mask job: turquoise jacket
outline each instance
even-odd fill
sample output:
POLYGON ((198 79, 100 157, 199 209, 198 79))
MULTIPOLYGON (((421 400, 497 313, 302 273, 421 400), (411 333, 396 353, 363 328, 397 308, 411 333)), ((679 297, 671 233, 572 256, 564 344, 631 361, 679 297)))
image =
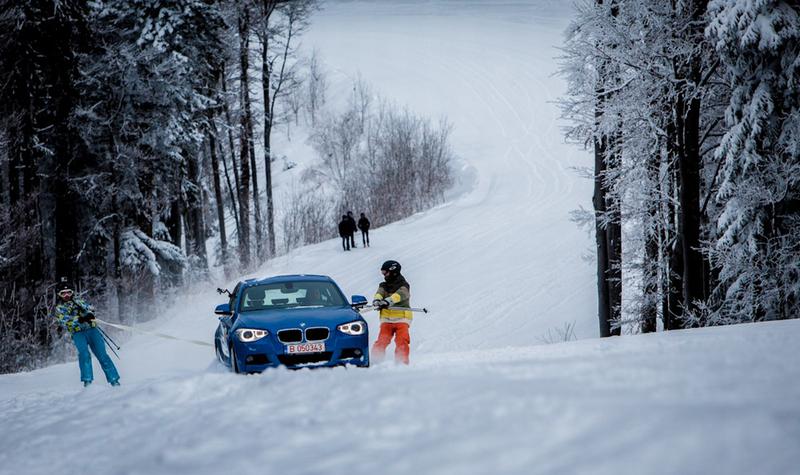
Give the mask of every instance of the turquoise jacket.
POLYGON ((94 307, 79 297, 74 297, 69 301, 63 302, 57 305, 55 311, 55 317, 58 322, 65 326, 70 333, 73 333, 92 328, 96 326, 95 322, 92 319, 91 323, 81 323, 77 320, 81 317, 94 313, 94 307))

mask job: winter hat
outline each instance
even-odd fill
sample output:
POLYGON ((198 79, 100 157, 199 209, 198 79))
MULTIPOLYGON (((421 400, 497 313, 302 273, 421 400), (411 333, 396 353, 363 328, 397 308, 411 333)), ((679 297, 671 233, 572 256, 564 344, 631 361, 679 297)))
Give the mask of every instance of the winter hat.
POLYGON ((62 277, 56 285, 55 290, 57 294, 61 293, 63 291, 74 291, 72 287, 69 283, 66 277, 62 277))
POLYGON ((399 262, 392 260, 386 260, 381 267, 381 270, 384 271, 384 270, 394 274, 399 273, 401 269, 401 266, 399 262))

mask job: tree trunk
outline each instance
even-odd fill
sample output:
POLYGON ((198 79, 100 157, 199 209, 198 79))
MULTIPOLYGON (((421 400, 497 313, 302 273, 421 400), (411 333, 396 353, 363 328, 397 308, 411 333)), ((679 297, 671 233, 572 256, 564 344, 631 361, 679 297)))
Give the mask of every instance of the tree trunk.
MULTIPOLYGON (((643 303, 641 313, 641 332, 646 333, 655 332, 657 328, 658 278, 658 261, 659 257, 658 232, 654 228, 646 232, 645 240, 644 273, 643 278, 645 283, 643 293, 643 303)), ((655 223, 656 216, 655 213, 651 213, 651 217, 655 223)))
MULTIPOLYGON (((236 231, 238 236, 240 232, 239 214, 237 209, 235 196, 231 182, 230 174, 225 156, 224 150, 220 142, 217 142, 218 150, 226 180, 226 184, 230 198, 231 211, 235 222, 236 231)), ((216 133, 216 127, 213 128, 213 133, 216 133)), ((236 171, 235 163, 232 168, 236 171)))
POLYGON ((175 245, 179 247, 182 246, 183 236, 183 224, 181 218, 183 214, 183 207, 180 200, 177 196, 172 202, 170 208, 170 212, 166 220, 165 224, 170 237, 170 241, 175 245))
POLYGON ((700 246, 701 221, 700 216, 700 175, 701 161, 698 144, 700 121, 700 99, 694 98, 688 101, 688 107, 683 124, 683 155, 679 163, 681 181, 680 196, 680 218, 679 231, 681 236, 683 264, 682 289, 682 298, 685 312, 697 313, 696 303, 705 299, 703 288, 705 271, 700 246))
POLYGON ((684 329, 684 321, 682 315, 682 288, 683 262, 681 238, 677 230, 678 226, 677 219, 678 211, 673 203, 678 202, 680 184, 678 174, 675 165, 678 159, 674 139, 675 127, 672 123, 667 126, 669 166, 668 174, 671 185, 667 194, 671 199, 667 206, 667 218, 665 244, 666 242, 666 272, 664 277, 665 281, 665 303, 662 313, 665 330, 684 329))
MULTIPOLYGON (((116 193, 112 193, 112 211, 116 216, 114 219, 112 241, 113 239, 113 269, 114 285, 116 293, 117 305, 117 315, 118 321, 122 322, 126 321, 127 311, 126 293, 123 287, 123 280, 121 258, 121 230, 123 223, 122 219, 119 215, 119 210, 116 193)), ((116 186, 116 172, 112 170, 113 175, 112 182, 116 186)))
POLYGON ((267 202, 267 210, 266 211, 269 255, 273 257, 276 253, 276 245, 274 223, 274 211, 272 187, 271 166, 271 134, 273 123, 273 118, 272 103, 270 93, 270 79, 271 71, 269 70, 268 55, 268 44, 269 46, 268 28, 265 27, 264 36, 262 43, 262 84, 264 99, 264 151, 265 173, 265 187, 267 202))
POLYGON ((240 157, 243 162, 249 159, 250 163, 250 178, 252 179, 253 205, 255 233, 256 256, 260 261, 263 257, 263 243, 259 193, 256 163, 255 158, 253 121, 249 85, 249 49, 250 43, 249 12, 245 9, 245 20, 241 27, 239 32, 243 39, 240 54, 241 83, 242 119, 243 146, 240 157))
MULTIPOLYGON (((595 136, 594 143, 595 162, 593 203, 595 211, 595 222, 597 254, 598 302, 598 314, 601 338, 621 334, 620 326, 614 327, 620 320, 621 298, 621 231, 619 202, 610 186, 609 174, 617 166, 614 137, 602 136, 595 136)), ((596 134, 603 117, 606 98, 605 83, 608 73, 608 61, 602 60, 597 64, 598 72, 598 80, 595 90, 595 126, 596 134)), ((619 9, 612 0, 611 15, 616 16, 619 9)), ((596 0, 598 5, 602 5, 604 0, 596 0)))
POLYGON ((622 287, 620 262, 621 256, 621 227, 619 219, 619 204, 609 187, 607 175, 611 167, 615 166, 615 160, 609 158, 609 140, 606 136, 595 141, 595 183, 593 200, 596 219, 596 227, 598 292, 598 314, 600 326, 600 336, 604 337, 621 334, 621 329, 613 326, 620 320, 621 298, 622 287))
POLYGON ((607 277, 608 272, 609 252, 608 248, 607 229, 602 223, 602 219, 606 211, 605 187, 603 183, 605 171, 604 144, 602 140, 595 139, 594 144, 595 167, 594 182, 594 192, 593 201, 596 218, 595 222, 597 257, 598 312, 600 333, 601 338, 611 336, 612 314, 610 299, 610 289, 607 277))
MULTIPOLYGON (((227 269, 228 262, 227 253, 227 241, 223 197, 219 169, 219 162, 216 151, 217 146, 214 128, 211 128, 208 133, 208 146, 211 162, 211 169, 213 180, 214 193, 216 204, 220 243, 222 264, 224 269, 227 269)), ((209 117, 209 122, 213 125, 213 117, 209 117)))
POLYGON ((659 170, 661 165, 662 157, 660 153, 654 155, 647 168, 648 182, 656 188, 649 191, 655 196, 648 202, 648 219, 644 227, 644 233, 645 249, 643 271, 643 304, 641 310, 641 333, 655 332, 657 328, 659 296, 659 285, 658 272, 660 264, 659 257, 661 225, 659 221, 659 200, 657 199, 659 190, 659 170))
MULTIPOLYGON (((618 323, 621 319, 622 293, 622 251, 621 218, 620 200, 608 183, 604 180, 605 189, 604 194, 606 201, 606 212, 608 217, 607 230, 608 249, 607 278, 609 282, 609 306, 611 321, 618 323)), ((607 166, 606 172, 620 168, 619 157, 615 151, 619 137, 608 137, 609 150, 606 154, 607 166)), ((611 328, 611 335, 621 335, 621 327, 611 328)))
POLYGON ((239 189, 240 185, 239 170, 236 160, 236 153, 235 143, 233 135, 234 123, 231 116, 230 109, 227 98, 228 96, 225 76, 224 71, 224 64, 223 67, 221 76, 222 78, 222 90, 224 99, 222 103, 225 116, 227 134, 234 178, 235 189, 239 189))
POLYGON ((207 260, 207 255, 205 243, 205 221, 200 171, 200 167, 198 162, 199 158, 190 154, 186 158, 187 164, 188 180, 192 187, 186 194, 186 208, 189 226, 187 236, 191 236, 191 254, 199 258, 201 265, 206 272, 208 267, 207 260))
MULTIPOLYGON (((251 263, 250 246, 250 201, 249 191, 250 179, 249 140, 246 133, 247 127, 245 114, 241 114, 240 149, 241 181, 239 185, 240 222, 239 251, 241 263, 244 269, 248 269, 251 263)), ((242 65, 241 78, 241 88, 246 91, 247 83, 247 59, 249 43, 249 15, 246 10, 239 19, 240 47, 240 61, 242 65)))

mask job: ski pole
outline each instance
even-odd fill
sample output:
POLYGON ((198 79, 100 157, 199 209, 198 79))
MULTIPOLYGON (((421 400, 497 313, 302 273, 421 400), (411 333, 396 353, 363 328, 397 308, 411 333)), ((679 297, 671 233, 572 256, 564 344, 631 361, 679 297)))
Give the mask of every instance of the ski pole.
MULTIPOLYGON (((429 313, 429 309, 422 307, 423 308, 400 307, 385 307, 385 308, 393 310, 411 311, 414 312, 429 313)), ((371 305, 366 305, 360 308, 366 310, 380 310, 380 309, 371 305)))
POLYGON ((102 338, 103 338, 105 343, 120 362, 121 360, 118 354, 112 346, 113 343, 117 350, 121 349, 120 346, 116 344, 110 336, 98 326, 94 327, 97 328, 101 334, 102 338))
POLYGON ((119 345, 115 343, 113 339, 103 330, 99 327, 95 327, 101 332, 102 336, 115 346, 116 346, 116 349, 121 349, 119 345))
POLYGON ((103 337, 104 342, 106 345, 117 358, 117 359, 121 361, 120 357, 119 356, 115 350, 111 345, 104 335, 106 334, 102 333, 101 334, 102 339, 103 337))

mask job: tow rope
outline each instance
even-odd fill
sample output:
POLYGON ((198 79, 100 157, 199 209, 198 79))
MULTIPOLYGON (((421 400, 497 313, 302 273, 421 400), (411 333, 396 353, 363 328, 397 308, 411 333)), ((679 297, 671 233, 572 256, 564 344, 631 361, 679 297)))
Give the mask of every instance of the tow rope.
MULTIPOLYGON (((429 313, 429 309, 422 307, 423 308, 405 307, 400 307, 388 306, 390 307, 385 307, 386 309, 395 310, 416 312, 429 313)), ((369 304, 368 304, 360 308, 360 310, 369 311, 374 310, 378 311, 382 309, 369 304)))
POLYGON ((119 329, 136 333, 144 334, 161 338, 168 339, 190 343, 202 346, 212 347, 215 345, 204 341, 181 338, 166 334, 138 329, 130 326, 114 323, 107 322, 101 319, 95 318, 95 321, 102 324, 119 329))

